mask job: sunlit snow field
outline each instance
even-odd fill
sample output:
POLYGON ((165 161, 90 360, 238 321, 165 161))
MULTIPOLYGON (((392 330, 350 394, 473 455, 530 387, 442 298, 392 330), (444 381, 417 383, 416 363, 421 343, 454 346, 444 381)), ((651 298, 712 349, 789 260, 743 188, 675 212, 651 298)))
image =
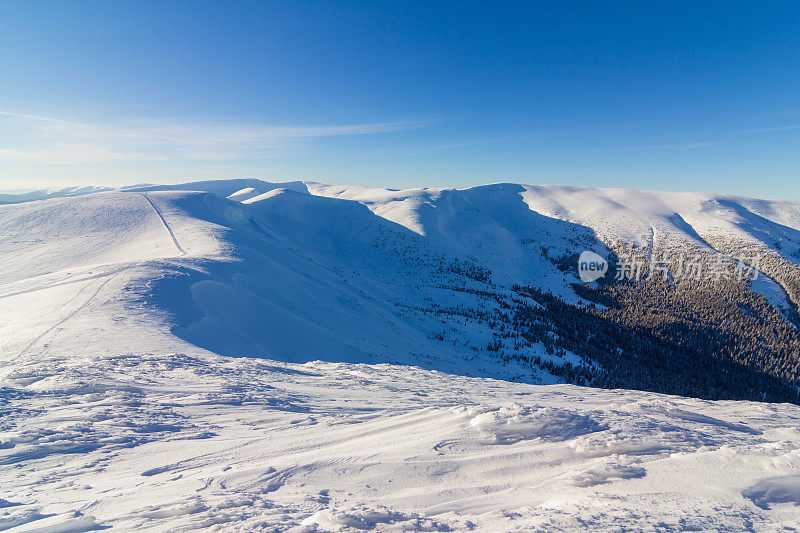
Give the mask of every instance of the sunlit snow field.
POLYGON ((229 359, 171 354, 132 354, 23 364, 4 369, 4 408, 0 479, 3 502, 1 526, 21 531, 59 524, 59 531, 86 531, 99 525, 174 532, 183 529, 334 531, 346 528, 404 531, 575 529, 586 527, 653 530, 774 529, 797 527, 800 498, 800 409, 794 406, 733 402, 710 402, 627 391, 603 391, 564 385, 538 386, 475 378, 462 378, 412 367, 314 362, 300 365, 250 359, 229 359))
MULTIPOLYGON (((567 221, 592 197, 584 222, 640 240, 668 234, 668 216, 711 200, 695 195, 675 196, 668 207, 638 192, 500 187, 469 193, 472 220, 441 222, 458 199, 442 204, 442 191, 374 191, 292 183, 261 190, 217 183, 193 186, 202 193, 145 191, 109 192, 0 206, 0 530, 78 532, 110 527, 120 530, 316 531, 713 530, 790 530, 800 528, 800 408, 794 405, 688 399, 635 391, 591 389, 553 383, 553 376, 462 355, 485 334, 465 321, 446 325, 456 343, 430 342, 444 328, 441 318, 405 312, 442 295, 410 257, 435 257, 434 251, 485 253, 500 278, 513 282, 525 269, 542 285, 569 298, 561 272, 539 268, 510 235, 516 213, 535 208, 540 214, 525 229, 554 247, 570 245, 567 221), (634 217, 622 208, 612 212, 618 221, 596 214, 613 202, 646 206, 634 217), (484 222, 488 215, 507 221, 502 231, 484 222)), ((743 233, 737 221, 707 209, 682 218, 743 233)), ((798 226, 796 205, 750 203, 789 226, 798 226)))

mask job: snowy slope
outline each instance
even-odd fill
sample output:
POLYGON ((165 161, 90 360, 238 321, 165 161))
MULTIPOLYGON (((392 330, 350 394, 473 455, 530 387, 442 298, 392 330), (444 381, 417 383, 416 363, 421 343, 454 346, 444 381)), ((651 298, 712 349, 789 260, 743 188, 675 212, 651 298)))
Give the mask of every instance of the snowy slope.
MULTIPOLYGON (((0 215, 0 232, 15 236, 3 244, 5 282, 1 287, 0 330, 5 339, 0 357, 11 358, 32 350, 39 354, 60 353, 66 343, 90 354, 107 349, 93 340, 112 323, 126 334, 117 336, 115 350, 140 351, 142 338, 152 339, 152 346, 198 346, 223 355, 269 356, 289 361, 324 359, 335 361, 422 362, 431 367, 474 374, 510 377, 513 373, 488 360, 466 361, 465 342, 484 346, 491 338, 488 329, 464 323, 450 336, 462 339, 456 343, 432 342, 430 336, 443 330, 441 319, 421 311, 433 299, 448 305, 475 305, 475 295, 446 292, 438 286, 452 277, 441 269, 438 253, 413 232, 379 217, 358 203, 309 195, 282 188, 243 204, 206 192, 116 192, 7 206, 0 215), (73 303, 84 302, 81 313, 87 323, 71 328, 67 321, 48 327, 51 316, 68 316, 73 303)), ((527 380, 541 379, 527 371, 527 380)))
MULTIPOLYGON (((499 333, 490 329, 491 317, 518 297, 508 290, 515 283, 543 288, 569 302, 582 302, 570 285, 578 281, 575 270, 562 271, 552 258, 568 257, 587 249, 606 255, 615 241, 651 246, 654 238, 668 244, 692 242, 705 246, 706 239, 721 234, 769 246, 794 263, 800 261, 800 209, 797 204, 696 194, 498 184, 462 190, 418 189, 399 191, 295 182, 278 184, 254 180, 223 180, 167 186, 151 186, 3 206, 0 210, 1 297, 6 303, 0 312, 15 318, 0 324, 5 337, 0 357, 10 357, 29 348, 60 350, 62 341, 94 350, 95 328, 46 327, 48 318, 94 294, 109 296, 103 305, 87 301, 84 316, 99 307, 91 324, 101 324, 112 315, 132 335, 118 339, 117 349, 136 351, 137 327, 162 335, 154 344, 189 345, 224 355, 259 356, 299 362, 320 359, 336 361, 407 363, 462 374, 552 382, 549 372, 518 368, 484 349, 499 333), (20 308, 49 337, 39 339, 24 321, 17 327, 20 308), (132 314, 143 316, 127 325, 132 314)), ((783 309, 793 306, 781 287, 765 277, 752 288, 783 309)), ((534 345, 527 355, 553 359, 534 345)))
MULTIPOLYGON (((84 531, 111 525, 123 530, 175 531, 180 529, 333 531, 342 530, 558 530, 587 528, 756 529, 799 527, 800 408, 796 406, 695 400, 638 392, 534 384, 556 381, 546 370, 515 366, 484 347, 499 336, 486 322, 520 296, 509 289, 512 283, 532 284, 574 301, 575 272, 560 271, 549 259, 589 248, 604 254, 615 238, 642 244, 699 242, 719 233, 780 248, 779 253, 795 260, 800 214, 798 204, 718 196, 501 184, 462 190, 393 190, 240 180, 132 188, 0 205, 0 531, 84 531)), ((780 287, 767 281, 755 288, 788 306, 780 287)), ((529 354, 581 363, 575 355, 553 356, 533 345, 529 354)))
POLYGON ((786 253, 790 256, 800 248, 800 203, 780 200, 764 200, 712 194, 589 188, 585 187, 500 184, 462 190, 416 189, 397 191, 388 189, 307 184, 313 194, 354 200, 365 204, 377 214, 423 234, 437 230, 434 224, 424 222, 419 216, 427 208, 434 209, 444 207, 442 198, 459 197, 479 211, 494 214, 492 197, 503 199, 499 204, 501 213, 521 202, 535 213, 590 229, 605 242, 635 243, 642 246, 652 246, 654 238, 677 244, 686 242, 703 243, 703 235, 721 235, 743 239, 753 242, 764 242, 771 247, 782 239, 787 246, 786 253))
POLYGON ((110 187, 87 186, 83 187, 74 187, 43 189, 37 189, 18 191, 0 191, 0 204, 17 203, 33 201, 53 198, 81 196, 98 192, 115 190, 110 187))
POLYGON ((401 531, 652 530, 671 531, 696 530, 788 530, 799 527, 800 410, 796 406, 739 402, 710 402, 629 391, 604 391, 568 386, 536 386, 442 374, 413 367, 313 362, 301 365, 246 358, 230 359, 172 352, 105 355, 94 358, 65 357, 51 362, 32 361, 2 367, 4 413, 0 455, 0 527, 19 531, 84 531, 109 525, 124 531, 174 531, 202 529, 222 531, 401 531))

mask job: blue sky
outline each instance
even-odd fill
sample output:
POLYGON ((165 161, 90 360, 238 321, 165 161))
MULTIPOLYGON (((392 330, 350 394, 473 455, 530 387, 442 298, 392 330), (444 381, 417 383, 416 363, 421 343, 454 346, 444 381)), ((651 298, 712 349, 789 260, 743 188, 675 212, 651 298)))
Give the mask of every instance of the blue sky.
POLYGON ((800 200, 800 3, 711 2, 615 3, 591 2, 528 3, 470 2, 4 2, 0 11, 0 188, 84 184, 166 183, 216 177, 253 177, 386 186, 468 186, 501 181, 673 190, 697 190, 800 200))

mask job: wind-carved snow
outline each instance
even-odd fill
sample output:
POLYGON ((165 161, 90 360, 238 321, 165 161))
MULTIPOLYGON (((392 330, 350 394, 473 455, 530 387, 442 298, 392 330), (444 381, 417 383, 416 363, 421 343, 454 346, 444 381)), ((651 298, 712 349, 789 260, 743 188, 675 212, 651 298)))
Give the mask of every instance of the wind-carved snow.
POLYGON ((790 503, 795 505, 800 506, 800 476, 795 475, 775 478, 771 478, 760 481, 742 492, 743 496, 753 501, 755 505, 763 509, 768 509, 773 505, 790 503))
POLYGON ((799 220, 795 204, 693 195, 568 190, 506 184, 463 191, 420 189, 401 191, 235 180, 109 192, 0 206, 0 531, 87 531, 111 526, 119 530, 348 531, 671 530, 769 530, 799 528, 800 409, 794 405, 686 399, 643 392, 534 384, 556 380, 543 371, 506 364, 492 353, 475 349, 494 339, 490 328, 464 310, 500 310, 519 295, 507 289, 512 282, 532 283, 571 299, 574 277, 542 259, 542 246, 559 256, 584 246, 602 251, 608 235, 691 243, 715 228, 761 242, 782 237, 784 254, 790 256, 799 220))
POLYGON ((545 407, 525 407, 514 403, 497 409, 489 410, 471 418, 470 425, 482 433, 490 437, 490 441, 499 444, 511 444, 524 440, 534 439, 551 440, 566 440, 575 436, 593 432, 599 429, 598 423, 588 417, 582 416, 566 410, 562 410, 545 407))
POLYGON ((29 529, 56 522, 155 531, 221 527, 227 530, 304 527, 328 531, 385 530, 417 531, 603 528, 621 526, 639 530, 657 521, 666 529, 768 529, 779 523, 797 525, 794 471, 800 466, 800 412, 795 406, 695 400, 630 391, 602 391, 565 385, 539 386, 456 376, 405 366, 312 362, 298 365, 266 360, 195 355, 141 353, 85 359, 65 358, 4 366, 2 377, 4 413, 0 477, 0 524, 26 524, 29 529))

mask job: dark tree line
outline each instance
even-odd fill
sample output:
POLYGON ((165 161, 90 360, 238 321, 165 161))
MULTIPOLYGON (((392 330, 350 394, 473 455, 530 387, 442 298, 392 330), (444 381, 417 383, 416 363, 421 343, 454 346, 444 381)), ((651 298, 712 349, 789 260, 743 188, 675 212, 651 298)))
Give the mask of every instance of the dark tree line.
MULTIPOLYGON (((513 317, 514 326, 527 339, 554 344, 594 361, 603 369, 592 373, 591 382, 595 386, 631 388, 713 399, 741 399, 798 402, 798 385, 800 381, 800 335, 795 312, 784 313, 769 303, 765 297, 750 290, 748 281, 732 277, 714 279, 653 276, 649 279, 610 281, 596 285, 575 285, 576 293, 588 301, 586 305, 567 303, 534 287, 514 287, 517 291, 530 295, 540 306, 518 306, 513 317), (544 333, 552 327, 553 336, 544 333)), ((665 255, 671 261, 670 268, 677 269, 678 253, 665 255)), ((714 258, 709 252, 700 253, 705 266, 714 258)))

